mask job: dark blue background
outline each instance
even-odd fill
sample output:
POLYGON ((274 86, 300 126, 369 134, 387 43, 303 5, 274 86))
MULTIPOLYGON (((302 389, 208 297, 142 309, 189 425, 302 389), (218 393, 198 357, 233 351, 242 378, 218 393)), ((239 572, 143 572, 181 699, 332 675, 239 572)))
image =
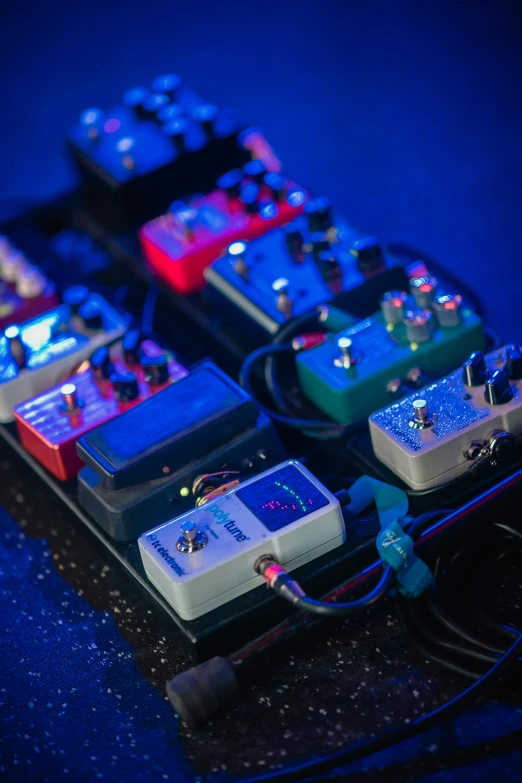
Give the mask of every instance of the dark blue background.
MULTIPOLYGON (((491 322, 504 338, 521 340, 519 236, 522 208, 521 3, 402 0, 219 2, 45 2, 18 0, 3 7, 0 28, 0 207, 3 214, 25 202, 47 200, 73 184, 73 173, 62 152, 63 136, 81 110, 90 105, 110 106, 128 85, 148 81, 159 72, 175 70, 213 103, 236 106, 246 120, 261 123, 292 176, 306 187, 329 196, 336 207, 363 230, 417 245, 468 279, 485 301, 491 322)), ((6 462, 0 480, 1 499, 25 530, 3 515, 1 608, 6 630, 1 668, 10 673, 0 695, 5 750, 0 773, 12 780, 103 779, 186 780, 187 763, 205 772, 227 768, 250 775, 272 762, 285 763, 297 755, 332 749, 354 739, 354 730, 366 735, 431 707, 461 687, 461 682, 438 681, 433 667, 404 669, 405 641, 393 618, 365 619, 319 639, 311 654, 305 644, 223 721, 200 734, 181 729, 162 694, 163 682, 187 663, 174 653, 168 629, 149 616, 126 578, 112 571, 64 517, 50 507, 45 492, 28 506, 29 480, 17 477, 19 468, 6 462), (393 699, 389 695, 388 676, 393 676, 393 699)), ((520 731, 520 711, 500 700, 432 733, 428 738, 358 766, 362 780, 385 780, 378 767, 393 764, 389 779, 458 780, 514 780, 521 755, 503 756, 514 744, 498 738, 507 731, 520 731), (487 762, 466 747, 490 739, 487 762)))

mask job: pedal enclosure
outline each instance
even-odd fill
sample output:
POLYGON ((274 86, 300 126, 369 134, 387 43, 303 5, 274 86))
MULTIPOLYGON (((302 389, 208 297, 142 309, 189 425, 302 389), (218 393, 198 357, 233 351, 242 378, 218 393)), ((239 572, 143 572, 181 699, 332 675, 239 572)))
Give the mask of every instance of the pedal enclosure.
MULTIPOLYGON (((485 398, 485 386, 465 386, 462 368, 427 386, 416 394, 405 398, 373 414, 369 420, 372 443, 375 454, 387 467, 413 489, 427 489, 444 484, 464 474, 473 464, 466 453, 471 443, 483 444, 491 433, 498 430, 511 433, 518 442, 522 437, 522 380, 510 380, 513 398, 506 403, 494 405, 488 403, 485 398), (414 419, 413 401, 420 398, 426 402, 431 426, 416 429, 411 423, 414 419)), ((490 376, 505 365, 505 347, 487 355, 486 360, 490 376)))
POLYGON ((8 339, 0 334, 0 422, 13 421, 15 406, 69 377, 76 367, 89 357, 96 348, 109 344, 121 337, 127 326, 127 318, 123 317, 100 294, 90 293, 89 299, 101 316, 102 326, 98 329, 87 328, 80 317, 73 314, 69 306, 63 304, 20 325, 20 337, 27 350, 27 359, 24 367, 18 369, 9 352, 8 339))
POLYGON ((386 388, 389 381, 395 378, 404 378, 411 369, 418 367, 428 375, 439 375, 463 362, 472 351, 484 349, 485 341, 480 318, 469 309, 464 309, 461 323, 454 327, 437 327, 428 342, 410 344, 406 338, 403 323, 399 324, 390 332, 380 312, 373 316, 334 336, 322 345, 298 355, 296 363, 300 389, 320 409, 331 418, 343 423, 351 423, 365 418, 388 403, 390 398, 386 388), (348 369, 334 364, 340 353, 337 342, 343 336, 352 340, 354 354, 358 357, 356 363, 348 369))
POLYGON ((289 196, 280 202, 274 201, 267 187, 262 185, 258 197, 260 208, 252 214, 248 212, 239 197, 230 196, 222 189, 216 189, 206 196, 189 201, 186 206, 187 224, 183 224, 171 211, 145 224, 140 230, 139 236, 147 266, 174 290, 182 294, 189 293, 202 287, 204 283, 203 273, 205 268, 223 254, 231 243, 254 239, 278 226, 289 222, 302 212, 307 196, 293 181, 287 179, 285 185, 289 196))
MULTIPOLYGON (((110 348, 110 358, 116 373, 134 372, 138 381, 139 396, 132 401, 120 402, 115 395, 110 379, 96 380, 90 368, 66 380, 75 385, 80 406, 70 413, 64 409, 61 392, 61 383, 18 405, 14 412, 18 433, 25 448, 59 479, 64 481, 75 476, 84 464, 77 455, 76 444, 78 438, 99 425, 134 407, 169 384, 186 376, 189 372, 171 356, 168 363, 169 379, 166 383, 157 386, 149 385, 145 380, 143 369, 140 364, 127 365, 124 360, 121 343, 117 343, 110 348)), ((152 340, 144 340, 140 346, 146 357, 157 357, 164 353, 152 340)))
POLYGON ((10 325, 26 321, 59 305, 59 300, 55 287, 42 271, 33 266, 17 249, 7 237, 0 235, 0 330, 10 325), (29 274, 35 276, 39 283, 37 293, 31 292, 31 295, 22 296, 19 292, 29 274), (5 268, 4 264, 8 264, 9 274, 5 268))

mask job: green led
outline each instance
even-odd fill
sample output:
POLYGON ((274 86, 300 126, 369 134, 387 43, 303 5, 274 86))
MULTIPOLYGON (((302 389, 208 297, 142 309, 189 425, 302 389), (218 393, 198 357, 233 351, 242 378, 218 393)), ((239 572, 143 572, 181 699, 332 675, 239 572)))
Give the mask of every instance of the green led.
POLYGON ((300 497, 296 492, 286 485, 280 483, 280 482, 276 481, 275 484, 276 486, 281 487, 295 497, 295 498, 300 504, 304 512, 308 511, 306 506, 300 497))
POLYGON ((180 489, 180 493, 181 497, 185 498, 186 497, 190 494, 190 489, 187 487, 183 487, 180 489))

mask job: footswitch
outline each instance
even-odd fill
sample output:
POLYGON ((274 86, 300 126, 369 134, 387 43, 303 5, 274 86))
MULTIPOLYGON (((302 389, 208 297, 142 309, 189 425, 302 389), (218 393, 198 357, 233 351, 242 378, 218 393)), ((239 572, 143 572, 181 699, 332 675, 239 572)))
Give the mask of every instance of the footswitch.
POLYGON ((438 298, 456 307, 446 309, 441 305, 442 313, 435 309, 407 309, 408 297, 402 292, 391 292, 383 297, 381 312, 330 338, 320 346, 297 355, 297 367, 300 389, 319 408, 330 417, 342 423, 351 423, 365 418, 390 401, 390 386, 413 371, 433 377, 437 377, 458 365, 472 350, 483 350, 485 342, 481 321, 476 314, 460 304, 460 297, 442 296, 438 298), (390 314, 390 299, 394 312, 390 314))
POLYGON ((60 304, 55 288, 42 272, 29 261, 24 254, 17 249, 7 237, 0 235, 0 330, 12 324, 25 321, 60 304))
POLYGON ((238 169, 229 172, 218 180, 216 189, 208 195, 187 202, 177 201, 172 204, 169 212, 143 226, 139 233, 146 264, 162 279, 177 292, 184 294, 200 288, 204 284, 203 270, 224 253, 228 246, 238 273, 247 275, 247 267, 243 257, 246 250, 245 240, 255 239, 276 227, 289 222, 302 213, 308 195, 292 181, 278 173, 267 170, 262 161, 255 160, 238 169))
POLYGON ((130 331, 125 336, 123 341, 112 346, 98 348, 90 358, 90 368, 76 375, 17 406, 14 411, 18 434, 25 449, 35 457, 60 480, 64 481, 76 476, 83 464, 76 452, 76 442, 80 436, 129 409, 188 374, 188 370, 170 355, 165 353, 152 340, 141 340, 138 332, 130 331))
POLYGON ((341 545, 345 539, 345 529, 339 501, 308 471, 298 461, 287 461, 245 482, 221 497, 170 521, 143 535, 138 541, 146 576, 183 619, 192 620, 263 584, 263 577, 257 575, 254 566, 260 556, 270 554, 288 570, 293 570, 341 545))
POLYGON ((113 342, 123 335, 128 321, 102 297, 81 286, 75 286, 64 293, 64 304, 18 326, 12 325, 6 328, 0 336, 0 422, 12 422, 14 407, 71 375, 75 368, 90 356, 96 348, 113 342))
POLYGON ((118 540, 134 540, 152 524, 158 524, 171 517, 174 510, 184 511, 194 504, 191 490, 196 479, 203 474, 225 471, 245 476, 282 460, 284 452, 271 422, 259 410, 249 395, 212 363, 206 362, 193 368, 189 375, 144 401, 138 406, 99 426, 80 438, 77 443, 78 456, 87 466, 80 471, 78 478, 79 502, 110 536, 118 540))
POLYGON ((472 353, 461 368, 442 379, 425 387, 420 394, 410 396, 375 413, 370 418, 370 432, 375 455, 391 470, 413 489, 427 489, 447 483, 469 471, 477 471, 481 465, 494 464, 509 458, 518 440, 522 439, 522 351, 519 345, 508 345, 485 356, 479 351, 472 353))
POLYGON ((292 317, 311 311, 318 305, 330 302, 360 318, 367 317, 378 308, 380 296, 389 288, 404 288, 410 276, 427 273, 423 264, 417 264, 407 272, 399 260, 384 253, 375 237, 364 237, 342 218, 334 218, 327 199, 315 199, 305 205, 305 214, 283 228, 276 229, 249 243, 242 252, 239 265, 235 248, 205 270, 209 296, 215 303, 223 317, 236 325, 242 320, 260 342, 273 334, 292 317))
POLYGON ((69 146, 82 175, 85 192, 94 208, 102 212, 104 219, 117 223, 141 223, 164 212, 172 199, 188 193, 206 192, 211 189, 216 178, 228 170, 246 163, 255 153, 248 141, 250 135, 233 110, 220 110, 214 105, 205 102, 175 74, 158 76, 149 86, 134 87, 125 93, 121 104, 104 111, 95 107, 85 110, 69 136, 69 146))

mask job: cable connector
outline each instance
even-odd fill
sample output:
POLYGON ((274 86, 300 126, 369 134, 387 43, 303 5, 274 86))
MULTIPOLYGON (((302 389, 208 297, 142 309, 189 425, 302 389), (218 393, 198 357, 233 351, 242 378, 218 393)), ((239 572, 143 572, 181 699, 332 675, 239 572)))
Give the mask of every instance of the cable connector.
POLYGON ((299 351, 306 350, 316 347, 324 343, 328 339, 328 335, 323 332, 313 332, 300 335, 294 338, 291 343, 293 350, 297 352, 299 351))
POLYGON ((264 578, 268 587, 291 603, 295 604, 306 595, 297 582, 289 575, 283 567, 279 565, 273 556, 269 555, 261 555, 254 565, 254 570, 264 578))

